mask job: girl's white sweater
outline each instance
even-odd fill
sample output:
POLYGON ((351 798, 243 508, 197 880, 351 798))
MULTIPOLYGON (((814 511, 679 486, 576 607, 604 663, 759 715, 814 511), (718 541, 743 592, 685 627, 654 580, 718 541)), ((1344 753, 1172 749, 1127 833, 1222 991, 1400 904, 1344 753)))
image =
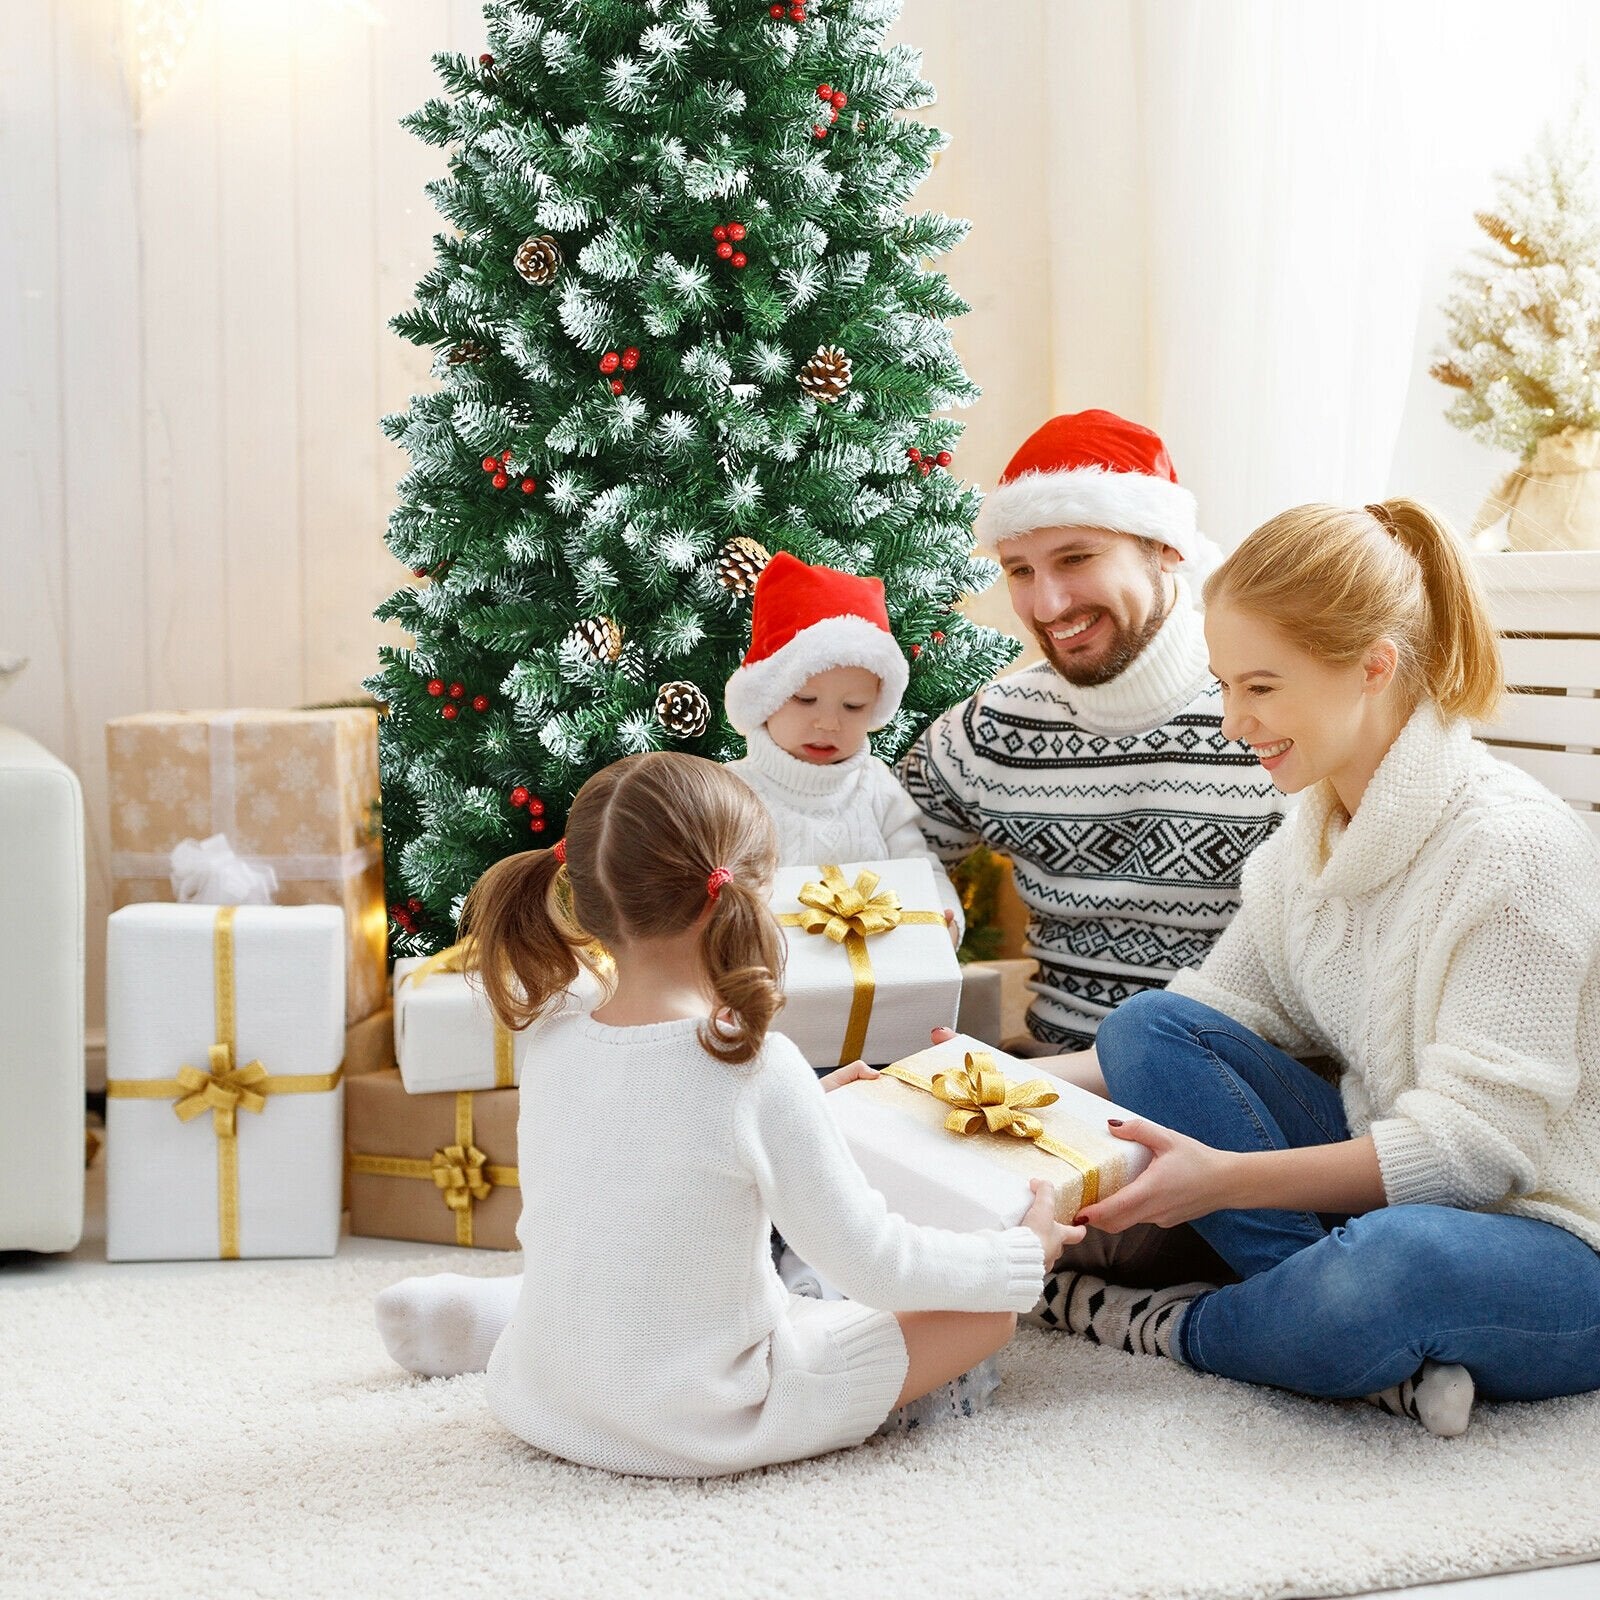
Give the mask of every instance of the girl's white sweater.
POLYGON ((1556 1223, 1600 1250, 1600 849, 1568 808, 1533 779, 1490 756, 1463 722, 1446 722, 1427 704, 1413 715, 1376 772, 1347 826, 1330 784, 1319 784, 1245 867, 1242 909, 1201 967, 1179 973, 1170 988, 1232 1016, 1293 1055, 1331 1055, 1345 1068, 1340 1087, 1351 1133, 1373 1135, 1389 1204, 1430 1203, 1515 1214, 1556 1223))
POLYGON ((961 902, 939 858, 929 849, 919 826, 919 809, 888 768, 867 746, 839 763, 822 765, 806 762, 781 749, 762 726, 747 736, 747 755, 727 767, 751 787, 766 806, 778 831, 780 866, 917 858, 928 859, 943 908, 954 911, 958 933, 965 931, 961 902))

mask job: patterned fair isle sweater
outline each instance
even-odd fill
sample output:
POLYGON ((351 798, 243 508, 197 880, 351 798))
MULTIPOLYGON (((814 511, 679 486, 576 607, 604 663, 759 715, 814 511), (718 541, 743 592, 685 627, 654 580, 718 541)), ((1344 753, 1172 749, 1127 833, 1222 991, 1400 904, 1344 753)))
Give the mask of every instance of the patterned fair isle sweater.
POLYGON ((980 842, 1012 858, 1016 887, 1030 914, 1027 953, 1040 962, 1028 1024, 1035 1037, 1071 1050, 1089 1045, 1102 1018, 1133 993, 1164 985, 1177 970, 1201 963, 1239 906, 1243 862, 1277 827, 1286 805, 1247 748, 1222 737, 1220 693, 1210 673, 1199 613, 1181 579, 1176 604, 1155 637, 1126 671, 1106 686, 1079 689, 1044 661, 1002 677, 935 720, 907 755, 899 775, 920 810, 923 834, 945 862, 956 863, 980 842))

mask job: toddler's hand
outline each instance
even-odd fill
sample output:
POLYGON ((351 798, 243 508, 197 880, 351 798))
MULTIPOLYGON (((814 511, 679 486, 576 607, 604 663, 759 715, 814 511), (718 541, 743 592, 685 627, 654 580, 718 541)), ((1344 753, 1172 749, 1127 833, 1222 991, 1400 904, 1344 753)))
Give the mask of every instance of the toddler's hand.
POLYGON ((943 912, 943 916, 950 935, 953 947, 959 949, 962 937, 956 926, 954 910, 946 908, 943 912))
POLYGON ((1039 1236, 1043 1250, 1045 1271, 1051 1270, 1065 1247, 1082 1241, 1086 1233, 1084 1226, 1063 1225, 1056 1220, 1056 1187, 1043 1178, 1029 1181, 1034 1200, 1020 1224, 1039 1236))
POLYGON ((878 1070, 867 1065, 864 1060, 859 1059, 827 1074, 819 1080, 824 1092, 830 1092, 851 1082, 879 1077, 878 1070))

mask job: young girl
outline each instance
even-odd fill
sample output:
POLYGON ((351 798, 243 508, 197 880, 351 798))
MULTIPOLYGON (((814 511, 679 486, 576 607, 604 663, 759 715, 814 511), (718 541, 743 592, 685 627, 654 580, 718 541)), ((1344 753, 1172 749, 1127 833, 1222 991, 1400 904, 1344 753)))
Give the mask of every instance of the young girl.
POLYGON ((1116 1130, 1156 1152, 1145 1175, 1080 1219, 1113 1232, 1139 1221, 1193 1224, 1244 1281, 1206 1293, 1199 1285, 1154 1296, 1063 1273, 1048 1289, 1048 1315, 1077 1331, 1227 1376, 1322 1396, 1372 1398, 1444 1435, 1465 1429, 1473 1398, 1534 1399, 1600 1388, 1600 851, 1566 805, 1473 740, 1469 723, 1492 715, 1502 687, 1497 644, 1471 569, 1451 532, 1416 502, 1395 499, 1355 511, 1303 506, 1259 527, 1207 582, 1205 628, 1230 736, 1248 744, 1281 791, 1305 795, 1282 829, 1247 862, 1241 911, 1201 967, 1127 1003, 1104 1022, 1095 1045, 1108 1094, 1149 1118, 1116 1130), (1331 1057, 1341 1073, 1336 1089, 1300 1063, 1308 1056, 1331 1057))
POLYGON ((909 677, 906 660, 890 629, 882 581, 804 563, 782 551, 765 566, 754 588, 751 649, 726 686, 725 705, 730 724, 746 739, 747 755, 728 765, 765 803, 777 828, 779 866, 921 857, 928 859, 956 943, 964 926, 959 897, 919 831, 917 806, 867 744, 870 733, 888 723, 897 711, 909 677))
POLYGON ((898 1407, 941 1386, 1003 1346, 1040 1291, 1045 1267, 1079 1231, 1055 1224, 1045 1183, 1022 1225, 1004 1232, 956 1233, 914 1226, 890 1212, 859 1171, 823 1103, 824 1090, 866 1070, 856 1065, 820 1085, 794 1045, 768 1029, 778 1008, 781 937, 765 901, 775 853, 771 822, 748 788, 714 763, 664 752, 624 759, 583 785, 559 846, 502 860, 471 891, 464 916, 491 1005, 507 1027, 521 1028, 554 1005, 524 1070, 519 1138, 521 1280, 447 1276, 402 1282, 379 1297, 378 1324, 399 1363, 430 1376, 487 1368, 490 1409, 527 1442, 572 1461, 628 1473, 705 1477, 859 1444, 898 1407), (833 1303, 792 1297, 777 1278, 768 1247, 773 1222, 850 1297, 833 1303), (598 939, 616 963, 608 998, 591 1013, 561 998, 598 939))

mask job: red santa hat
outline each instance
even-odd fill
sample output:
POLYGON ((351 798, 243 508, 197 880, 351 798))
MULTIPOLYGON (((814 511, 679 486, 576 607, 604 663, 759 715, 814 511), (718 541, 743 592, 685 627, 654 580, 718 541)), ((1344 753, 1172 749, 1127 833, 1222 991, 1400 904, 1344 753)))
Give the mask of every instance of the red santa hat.
POLYGON ((725 705, 729 721, 744 736, 767 721, 809 678, 835 667, 863 667, 880 677, 881 688, 870 718, 873 729, 887 724, 898 708, 908 680, 907 662, 890 629, 881 580, 856 576, 825 567, 808 565, 786 552, 778 552, 762 570, 754 589, 751 645, 742 663, 726 684, 725 705))
POLYGON ((1222 559, 1219 549, 1198 529, 1195 496, 1179 485, 1171 458, 1157 433, 1105 410, 1088 410, 1053 418, 1037 430, 1016 453, 982 507, 974 529, 981 544, 995 550, 1008 539, 1044 527, 1085 526, 1118 531, 1172 546, 1202 577, 1222 559))

